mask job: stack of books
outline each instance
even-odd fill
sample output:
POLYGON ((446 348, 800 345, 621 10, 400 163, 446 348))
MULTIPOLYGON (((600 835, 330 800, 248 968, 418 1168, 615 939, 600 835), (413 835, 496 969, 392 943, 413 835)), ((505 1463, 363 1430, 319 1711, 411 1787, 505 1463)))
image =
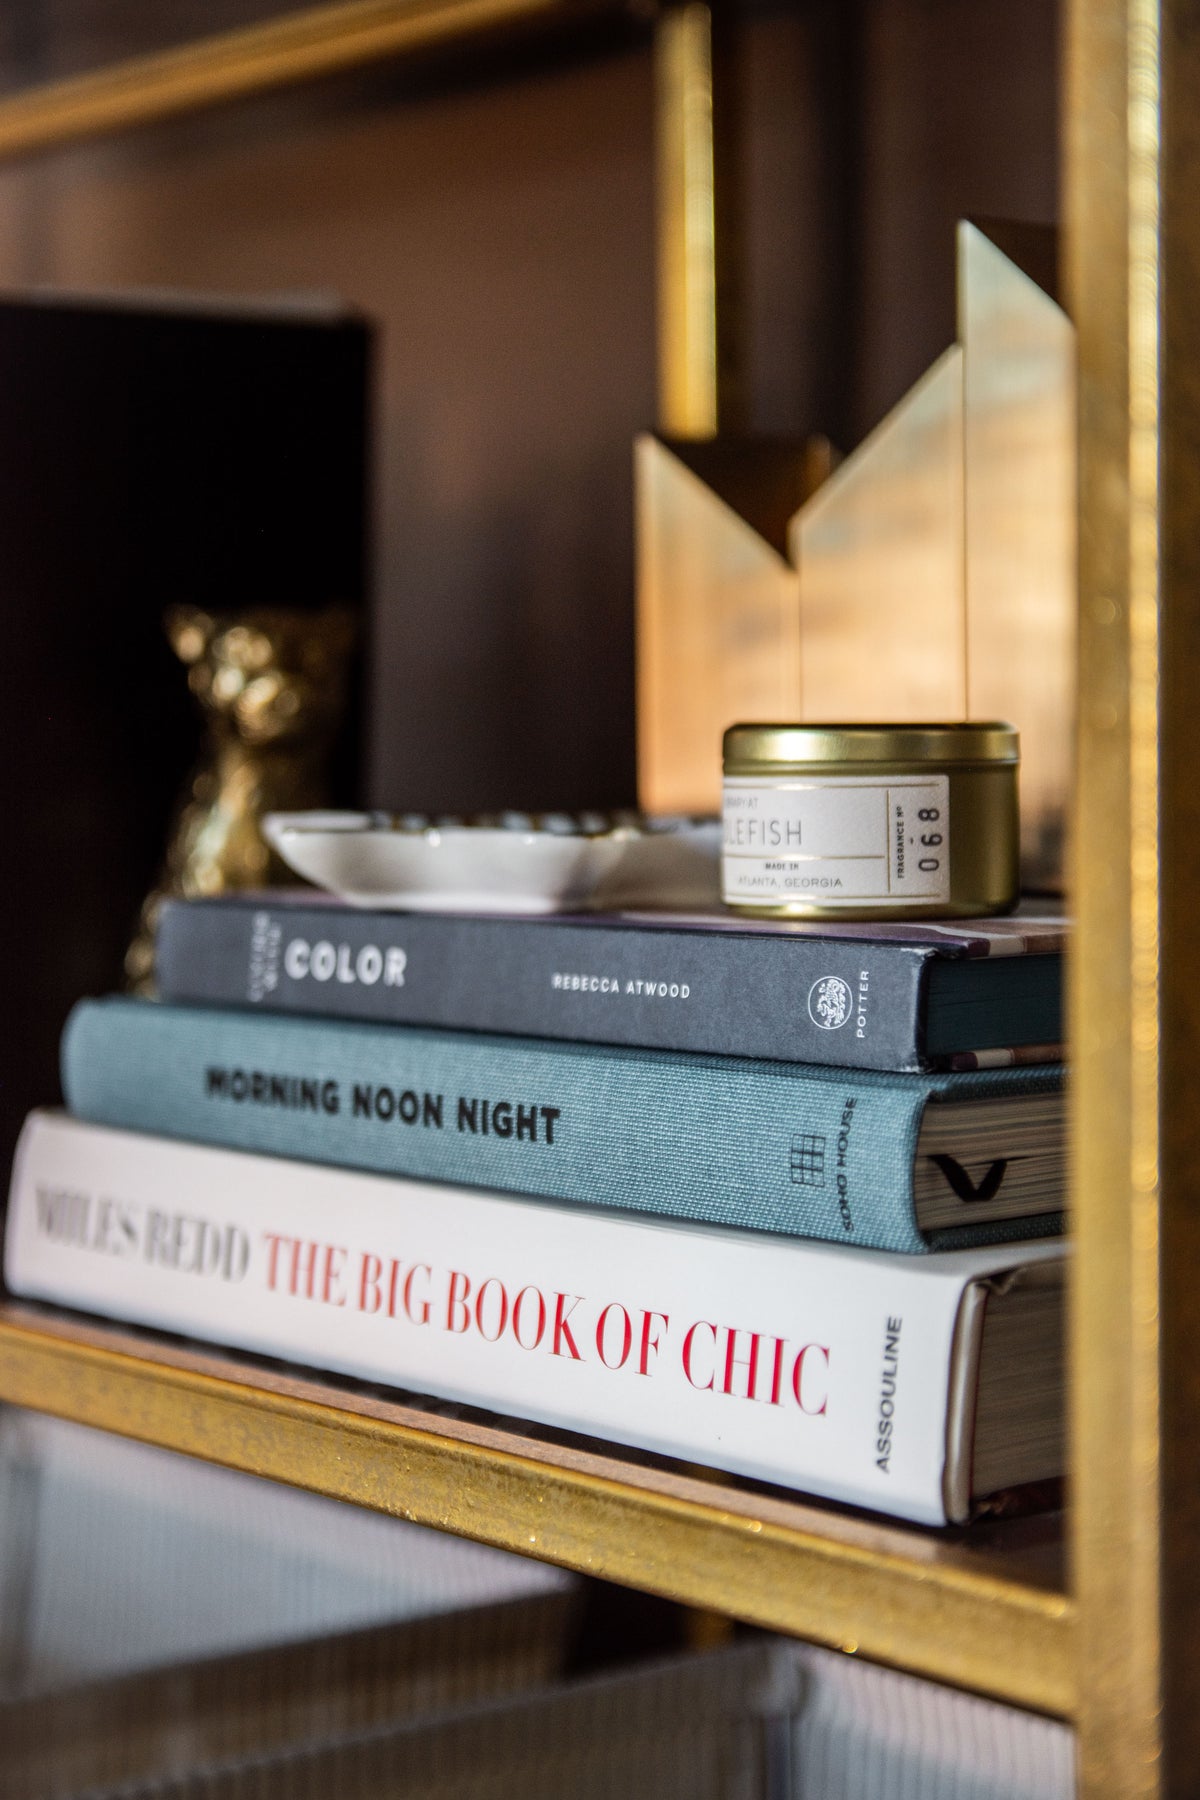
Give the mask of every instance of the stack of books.
POLYGON ((62 1072, 70 1116, 36 1112, 26 1125, 14 1171, 4 1268, 15 1293, 407 1388, 933 1525, 1048 1496, 1063 1473, 1062 1216, 1065 1170, 1061 1040, 1061 920, 801 926, 712 917, 491 918, 358 911, 314 894, 174 903, 162 919, 156 1000, 83 1001, 66 1025, 62 1072))

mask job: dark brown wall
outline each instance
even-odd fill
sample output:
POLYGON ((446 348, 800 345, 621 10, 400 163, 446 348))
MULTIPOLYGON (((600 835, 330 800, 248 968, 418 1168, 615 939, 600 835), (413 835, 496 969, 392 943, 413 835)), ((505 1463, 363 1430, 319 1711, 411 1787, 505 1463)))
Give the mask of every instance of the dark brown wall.
POLYGON ((36 174, 35 218, 25 223, 27 277, 70 286, 164 286, 254 294, 315 289, 343 296, 378 321, 374 717, 369 799, 397 807, 567 806, 627 799, 633 791, 632 714, 630 438, 654 417, 650 63, 638 51, 466 85, 399 104, 373 84, 334 105, 321 94, 179 125, 118 144, 64 155, 36 174))
POLYGON ((787 434, 822 428, 846 450, 863 438, 955 335, 953 229, 959 217, 1009 218, 1051 223, 1058 218, 1058 101, 1060 13, 1053 0, 1011 0, 1003 6, 965 0, 809 0, 806 4, 762 12, 741 32, 742 176, 750 424, 754 430, 787 434))
POLYGON ((859 433, 871 427, 954 336, 953 234, 958 217, 1006 218, 1048 223, 1058 220, 1058 150, 1059 8, 1049 0, 1010 0, 998 7, 975 0, 872 0, 863 10, 862 81, 869 102, 861 113, 862 168, 860 317, 854 400, 859 433))
MULTIPOLYGON (((653 81, 648 39, 562 52, 532 50, 427 79, 386 71, 57 155, 0 176, 0 284, 149 285, 254 293, 318 288, 360 305, 381 325, 376 434, 376 607, 368 800, 377 805, 458 809, 619 802, 633 797, 631 436, 654 417, 653 81)), ((1038 0, 811 0, 757 11, 740 30, 736 84, 744 127, 739 179, 749 424, 780 434, 825 430, 848 449, 953 337, 953 222, 962 213, 1053 219, 1057 207, 1056 6, 1038 0)), ((106 11, 93 0, 53 0, 24 44, 49 69, 98 58, 106 27, 126 48, 136 36, 136 0, 106 11)), ((222 25, 239 9, 222 0, 222 25)))

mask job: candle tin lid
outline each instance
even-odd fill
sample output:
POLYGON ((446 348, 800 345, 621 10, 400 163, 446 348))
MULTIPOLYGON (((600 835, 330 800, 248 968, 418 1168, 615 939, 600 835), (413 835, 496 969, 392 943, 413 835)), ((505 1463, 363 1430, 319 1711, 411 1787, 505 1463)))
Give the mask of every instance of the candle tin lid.
POLYGON ((722 739, 726 773, 828 764, 939 765, 1018 764, 1020 735, 1012 725, 999 721, 955 723, 899 724, 742 723, 727 728, 722 739))

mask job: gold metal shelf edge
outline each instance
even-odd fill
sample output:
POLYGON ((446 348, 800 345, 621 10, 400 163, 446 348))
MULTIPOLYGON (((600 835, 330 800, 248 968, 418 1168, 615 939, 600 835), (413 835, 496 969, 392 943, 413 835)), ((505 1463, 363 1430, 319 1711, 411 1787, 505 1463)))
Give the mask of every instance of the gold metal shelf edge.
POLYGON ((90 137, 127 129, 330 74, 480 30, 547 13, 568 11, 570 0, 351 0, 303 11, 257 27, 242 28, 63 81, 42 85, 0 101, 0 158, 11 158, 90 137))
POLYGON ((827 1531, 797 1529, 745 1506, 683 1496, 595 1472, 585 1457, 545 1461, 469 1437, 394 1421, 297 1391, 304 1383, 263 1385, 107 1347, 83 1329, 69 1334, 0 1315, 0 1399, 323 1493, 778 1630, 848 1650, 1063 1717, 1074 1710, 1072 1604, 1057 1592, 920 1554, 926 1539, 908 1556, 887 1542, 902 1534, 832 1519, 827 1531))

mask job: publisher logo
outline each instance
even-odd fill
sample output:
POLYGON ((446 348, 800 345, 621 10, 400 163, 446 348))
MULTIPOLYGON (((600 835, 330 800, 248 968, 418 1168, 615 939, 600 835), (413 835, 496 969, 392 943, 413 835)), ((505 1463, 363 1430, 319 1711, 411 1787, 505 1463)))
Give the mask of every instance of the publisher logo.
POLYGON ((832 1030, 840 1028, 846 1024, 851 1015, 853 1002, 849 985, 839 977, 827 976, 814 983, 808 994, 808 1013, 814 1024, 821 1029, 832 1030))
POLYGON ((790 1175, 793 1184, 820 1187, 825 1186, 825 1165, 826 1137, 815 1134, 794 1134, 791 1139, 790 1160, 790 1175))

